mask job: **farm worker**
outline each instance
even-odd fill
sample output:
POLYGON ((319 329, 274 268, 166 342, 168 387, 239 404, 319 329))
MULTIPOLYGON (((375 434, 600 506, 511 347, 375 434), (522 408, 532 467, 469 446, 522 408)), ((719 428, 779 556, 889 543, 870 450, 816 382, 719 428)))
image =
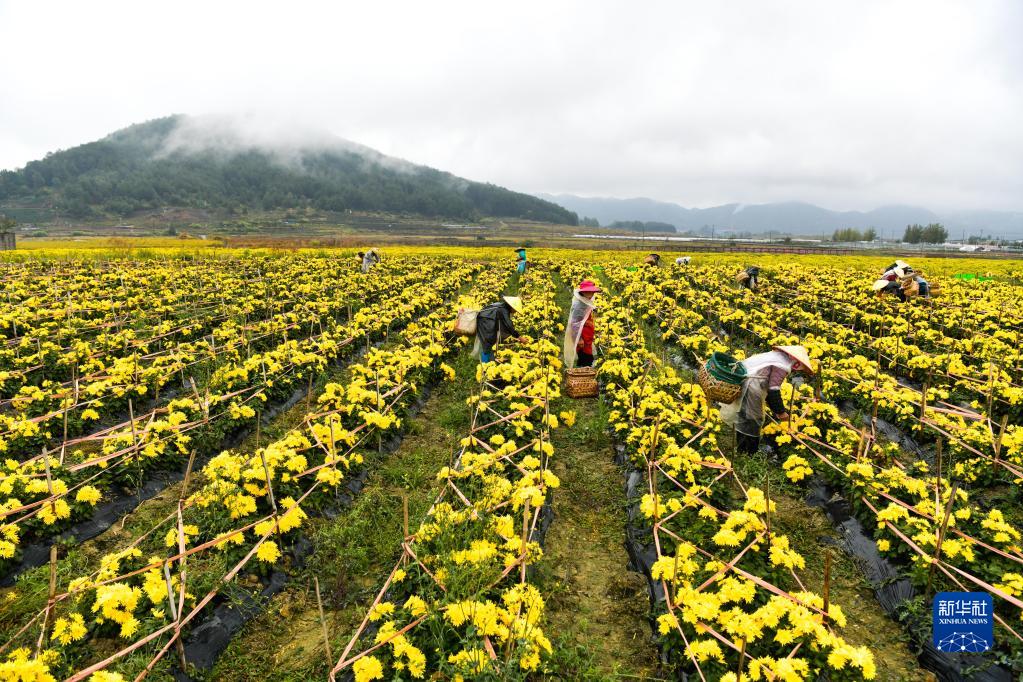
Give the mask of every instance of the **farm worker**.
POLYGON ((520 247, 515 251, 518 257, 516 263, 516 272, 520 275, 526 274, 527 266, 526 250, 525 247, 520 247))
POLYGON ((880 278, 874 284, 872 288, 877 291, 879 296, 886 294, 891 294, 896 296, 901 301, 905 301, 906 297, 901 285, 901 281, 906 275, 906 270, 913 270, 906 261, 897 260, 885 269, 880 278))
POLYGON ((743 382, 740 397, 733 403, 722 408, 721 413, 722 420, 736 428, 738 451, 745 454, 754 454, 759 446, 762 427, 765 419, 764 408, 766 404, 778 420, 789 418, 781 396, 781 385, 792 372, 814 373, 806 347, 800 346, 775 346, 772 351, 751 356, 741 362, 746 370, 746 377, 743 382))
POLYGON ((691 257, 687 256, 680 256, 675 259, 675 265, 687 265, 691 262, 691 257))
POLYGON ((375 248, 365 253, 360 252, 359 256, 362 256, 362 271, 364 274, 369 272, 372 267, 380 262, 381 258, 375 248))
POLYGON ((655 267, 659 266, 660 258, 659 254, 655 253, 651 253, 644 259, 644 263, 651 266, 655 267))
POLYGON ((918 295, 922 298, 929 298, 929 284, 920 273, 916 271, 911 267, 905 268, 905 276, 903 279, 903 284, 904 292, 906 286, 915 283, 918 290, 918 295))
POLYGON ((757 266, 749 266, 742 271, 738 278, 740 285, 752 291, 756 290, 759 286, 759 280, 760 268, 757 266))
POLYGON ((570 369, 574 367, 592 367, 594 359, 594 349, 595 323, 594 316, 595 304, 593 300, 594 295, 602 290, 590 280, 583 280, 574 291, 564 340, 563 355, 566 368, 570 369))
POLYGON ((482 363, 487 363, 493 360, 494 347, 505 339, 518 337, 519 342, 529 341, 527 337, 519 335, 512 322, 512 314, 523 310, 521 299, 515 296, 503 296, 502 300, 482 308, 477 315, 477 327, 476 342, 473 350, 473 354, 479 354, 482 363))

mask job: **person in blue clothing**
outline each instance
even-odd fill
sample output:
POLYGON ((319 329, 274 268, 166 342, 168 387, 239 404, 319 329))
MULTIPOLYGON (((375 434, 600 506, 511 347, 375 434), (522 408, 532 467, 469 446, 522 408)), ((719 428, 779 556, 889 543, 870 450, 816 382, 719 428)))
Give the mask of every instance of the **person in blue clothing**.
POLYGON ((515 251, 518 257, 516 263, 516 270, 519 275, 524 275, 527 269, 526 247, 520 247, 515 251))
POLYGON ((920 298, 929 298, 930 292, 929 284, 922 274, 916 271, 912 267, 908 267, 905 272, 906 278, 911 278, 917 285, 920 298))

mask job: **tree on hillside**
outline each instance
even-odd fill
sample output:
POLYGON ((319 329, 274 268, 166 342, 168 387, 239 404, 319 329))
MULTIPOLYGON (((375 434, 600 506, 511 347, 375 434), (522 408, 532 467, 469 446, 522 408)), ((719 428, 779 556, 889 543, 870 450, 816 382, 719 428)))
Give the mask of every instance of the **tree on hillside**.
POLYGON ((580 219, 580 226, 597 228, 600 227, 599 219, 585 216, 580 219))
POLYGON ((873 241, 878 237, 875 229, 872 227, 862 232, 855 228, 847 228, 835 230, 832 237, 832 241, 837 242, 873 241))
POLYGON ((948 238, 948 232, 946 228, 939 223, 932 223, 926 226, 922 226, 918 224, 907 225, 902 242, 913 244, 923 243, 930 244, 944 243, 948 238))

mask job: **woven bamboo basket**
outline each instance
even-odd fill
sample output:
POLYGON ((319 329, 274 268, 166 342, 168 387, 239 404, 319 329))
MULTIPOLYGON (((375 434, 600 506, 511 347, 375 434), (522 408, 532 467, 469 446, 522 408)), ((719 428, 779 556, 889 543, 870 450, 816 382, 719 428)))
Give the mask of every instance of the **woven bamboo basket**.
POLYGON ((580 367, 566 370, 566 392, 569 397, 574 398, 585 398, 596 397, 599 391, 596 376, 596 370, 592 367, 580 367))
POLYGON ((739 398, 741 392, 742 384, 731 384, 718 379, 711 375, 705 366, 701 366, 697 375, 698 381, 710 401, 729 404, 739 398))

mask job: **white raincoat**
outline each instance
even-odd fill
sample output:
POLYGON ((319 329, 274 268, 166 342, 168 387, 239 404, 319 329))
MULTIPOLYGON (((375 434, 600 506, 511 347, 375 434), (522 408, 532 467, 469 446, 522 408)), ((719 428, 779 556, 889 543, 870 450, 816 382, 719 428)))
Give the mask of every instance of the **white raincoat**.
POLYGON ((767 393, 769 389, 768 381, 772 368, 781 367, 787 372, 791 372, 794 361, 789 355, 780 351, 773 350, 752 356, 741 362, 746 369, 746 375, 739 398, 734 402, 723 407, 720 412, 722 420, 732 426, 740 433, 759 438, 765 417, 764 410, 767 393))
MULTIPOLYGON (((595 302, 581 295, 577 287, 574 292, 565 334, 563 352, 563 356, 566 369, 571 369, 575 367, 578 358, 576 350, 586 321, 595 309, 595 302)), ((596 354, 594 343, 594 355, 596 354)))

